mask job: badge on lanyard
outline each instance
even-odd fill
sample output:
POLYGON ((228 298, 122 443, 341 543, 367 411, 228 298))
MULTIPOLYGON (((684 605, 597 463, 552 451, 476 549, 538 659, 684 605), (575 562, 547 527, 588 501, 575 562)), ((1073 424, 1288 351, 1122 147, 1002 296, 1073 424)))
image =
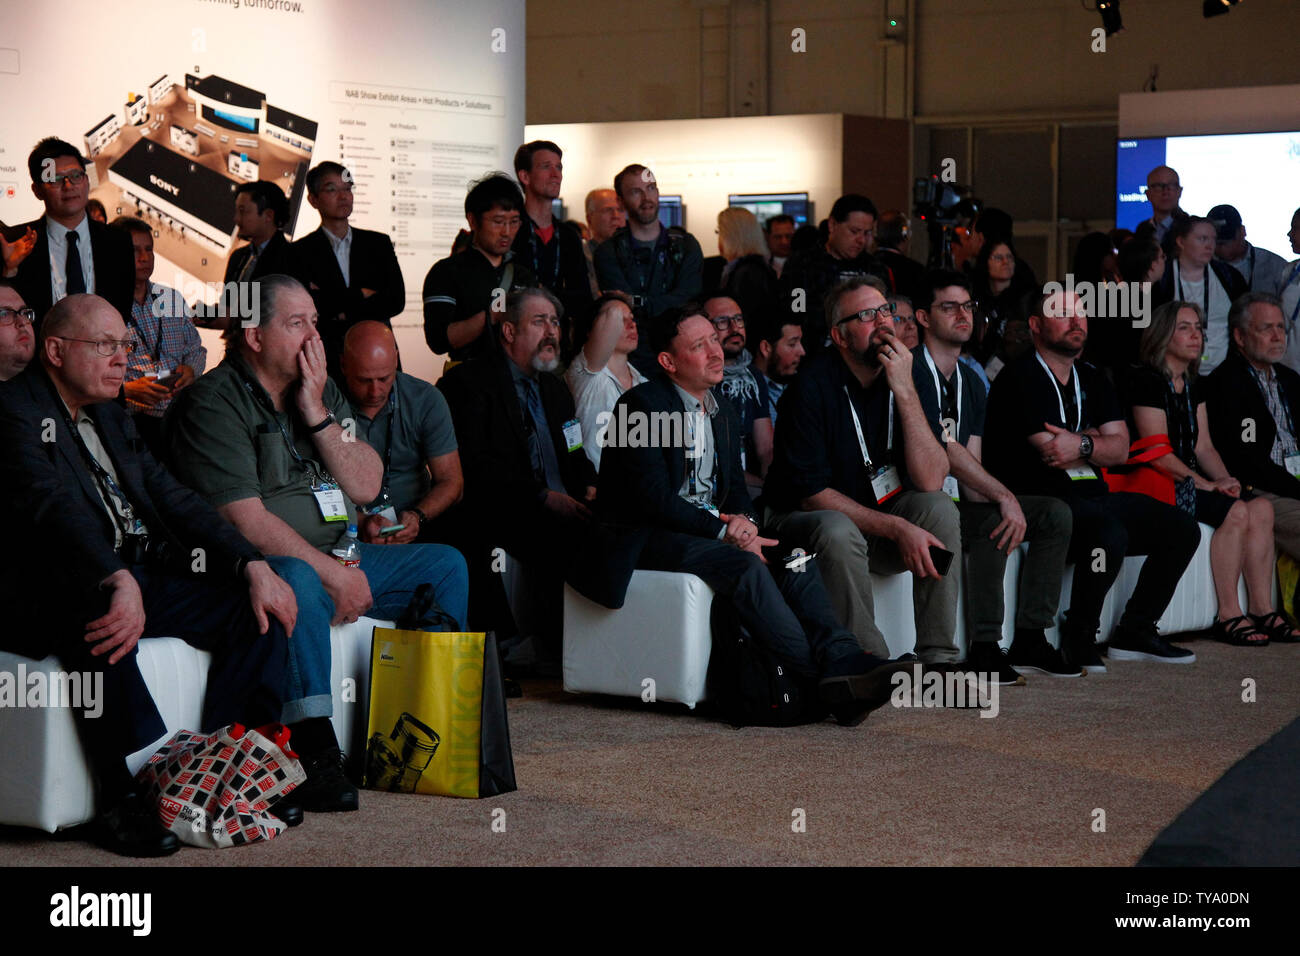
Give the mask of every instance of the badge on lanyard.
POLYGON ((1285 460, 1285 468, 1292 477, 1296 478, 1300 478, 1300 454, 1288 456, 1285 460))
POLYGON ((339 521, 348 521, 348 515, 346 499, 337 483, 325 481, 312 486, 312 492, 315 497, 323 518, 326 522, 339 521))
POLYGON ((891 464, 876 469, 871 478, 872 488, 876 498, 877 504, 881 504, 901 491, 901 481, 897 467, 891 464))
POLYGON ((945 477, 943 484, 943 490, 955 503, 960 501, 958 481, 952 474, 945 477))
POLYGON ((562 428, 568 451, 571 453, 580 449, 583 447, 583 441, 580 421, 576 418, 565 422, 562 428))
MULTIPOLYGON (((872 461, 859 418, 846 384, 844 391, 865 467, 868 471, 877 504, 882 503, 901 491, 901 480, 897 467, 892 464, 876 466, 872 461)), ((886 449, 887 453, 892 451, 894 404, 894 398, 892 390, 889 394, 887 415, 888 419, 886 449)))
POLYGON ((1090 466, 1085 465, 1066 469, 1066 473, 1070 480, 1074 481, 1081 480, 1095 480, 1099 477, 1094 469, 1090 466))

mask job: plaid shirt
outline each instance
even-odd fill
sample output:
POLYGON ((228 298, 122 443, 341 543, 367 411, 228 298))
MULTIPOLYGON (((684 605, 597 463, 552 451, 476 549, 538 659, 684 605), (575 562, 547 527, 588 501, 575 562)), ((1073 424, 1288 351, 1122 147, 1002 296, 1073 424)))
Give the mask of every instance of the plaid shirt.
POLYGON ((1290 414, 1290 410, 1281 394, 1277 377, 1270 367, 1266 378, 1250 365, 1250 370, 1265 398, 1268 409, 1274 420, 1276 427, 1275 439, 1270 454, 1271 460, 1280 467, 1286 467, 1286 460, 1297 453, 1297 437, 1293 432, 1294 425, 1290 414))
MULTIPOLYGON (((126 381, 133 381, 149 373, 166 373, 181 365, 191 366, 196 377, 203 374, 206 362, 206 350, 192 321, 190 310, 178 292, 166 286, 154 283, 144 305, 133 300, 128 336, 134 344, 134 349, 128 357, 128 365, 125 375, 126 381), (155 306, 162 317, 155 316, 155 306)), ((127 406, 132 413, 162 417, 172 400, 168 399, 151 408, 127 399, 127 406)))

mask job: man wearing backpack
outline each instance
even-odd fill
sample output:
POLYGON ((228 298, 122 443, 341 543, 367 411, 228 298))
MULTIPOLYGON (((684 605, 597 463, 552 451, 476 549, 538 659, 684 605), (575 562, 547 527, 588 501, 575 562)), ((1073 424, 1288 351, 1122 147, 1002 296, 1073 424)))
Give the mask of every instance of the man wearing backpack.
POLYGON ((726 682, 736 679, 740 718, 746 722, 799 723, 832 713, 841 724, 855 724, 890 698, 890 674, 898 668, 861 650, 853 634, 836 621, 815 563, 789 561, 776 540, 763 537, 757 527, 740 460, 741 437, 737 417, 727 398, 717 399, 710 389, 722 380, 724 360, 716 329, 702 309, 687 307, 664 315, 653 324, 654 354, 663 373, 621 395, 605 433, 596 508, 615 534, 605 567, 625 567, 624 577, 604 601, 620 607, 632 567, 697 574, 730 605, 749 636, 747 654, 731 655, 738 673, 720 675, 726 682), (802 703, 796 714, 786 705, 795 699, 802 703))
POLYGON ((669 309, 682 306, 701 292, 703 257, 699 242, 680 227, 665 228, 659 219, 659 190, 653 173, 643 165, 631 164, 615 175, 614 188, 628 214, 628 224, 596 249, 593 259, 601 291, 622 291, 633 298, 640 343, 629 359, 643 374, 650 375, 657 366, 656 358, 650 350, 648 321, 669 309))

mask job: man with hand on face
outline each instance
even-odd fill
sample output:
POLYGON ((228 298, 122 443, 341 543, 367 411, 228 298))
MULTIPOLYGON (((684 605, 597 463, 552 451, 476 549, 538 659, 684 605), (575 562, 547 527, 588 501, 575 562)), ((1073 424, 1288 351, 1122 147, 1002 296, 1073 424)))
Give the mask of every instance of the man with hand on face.
POLYGON ((353 211, 355 185, 350 171, 336 162, 321 162, 306 175, 307 200, 321 216, 321 227, 292 244, 295 274, 313 297, 320 317, 318 329, 326 349, 327 367, 332 377, 337 377, 344 336, 353 325, 363 321, 377 321, 386 325, 405 308, 405 285, 391 239, 383 233, 353 227, 348 221, 353 211))
POLYGON ((596 473, 583 448, 583 433, 569 389, 554 373, 559 363, 560 303, 549 290, 538 287, 518 290, 508 297, 506 314, 497 327, 501 348, 451 369, 438 381, 454 419, 465 486, 464 502, 449 517, 469 561, 473 582, 475 629, 493 629, 503 634, 513 629, 494 550, 500 548, 536 575, 537 625, 536 641, 539 666, 559 665, 562 575, 584 525, 590 518, 589 506, 596 493, 596 473))
MULTIPOLYGON (((1060 626, 1060 654, 1069 670, 1105 673, 1096 639, 1104 601, 1128 554, 1148 554, 1120 622, 1109 636, 1109 656, 1114 660, 1149 660, 1173 663, 1193 663, 1196 655, 1161 638, 1156 627, 1200 541, 1199 526, 1189 514, 1141 493, 1110 492, 1100 468, 1123 465, 1129 458, 1129 437, 1124 414, 1113 387, 1099 369, 1079 359, 1087 339, 1088 320, 1078 296, 1057 291, 1040 296, 1028 318, 1035 349, 1001 370, 990 391, 984 446, 984 468, 1017 495, 1051 495, 1064 501, 1074 516, 1068 557, 1075 565, 1070 605, 1060 626)), ((1036 651, 1027 646, 1024 652, 1045 663, 1055 655, 1044 639, 1036 651)), ((1034 669, 1053 674, 1054 662, 1034 669)))
POLYGON ((888 574, 912 571, 917 653, 921 663, 941 665, 956 660, 955 633, 959 567, 936 567, 960 557, 960 520, 953 499, 942 490, 948 471, 948 457, 930 429, 912 377, 912 355, 895 335, 892 310, 880 279, 857 276, 834 286, 824 301, 834 349, 805 362, 798 377, 786 389, 779 404, 781 427, 777 430, 773 462, 765 483, 763 500, 771 529, 817 553, 834 609, 869 654, 887 658, 888 648, 876 623, 869 571, 888 574))
POLYGON ((960 272, 930 271, 921 279, 916 321, 924 331, 924 342, 914 351, 913 380, 932 430, 946 451, 950 474, 944 483, 946 492, 959 504, 963 542, 970 552, 966 588, 971 634, 967 662, 972 670, 994 674, 1000 684, 1023 684, 1020 668, 1057 676, 1080 676, 1080 669, 1064 667, 1055 651, 1045 659, 1039 656, 1046 645, 1044 631, 1055 623, 1072 522, 1069 508, 1058 498, 1047 496, 1017 496, 985 470, 981 462, 987 398, 985 388, 973 370, 960 361, 962 349, 973 334, 975 309, 969 280, 960 272), (1000 649, 1004 616, 1003 581, 1007 557, 1026 539, 1030 544, 1022 575, 1015 639, 1009 656, 1000 649))
POLYGON ((480 180, 470 188, 464 205, 471 236, 470 247, 434 264, 425 278, 423 290, 425 340, 432 352, 447 355, 456 362, 490 354, 496 347, 495 325, 501 320, 507 294, 514 288, 536 286, 537 280, 528 265, 517 259, 511 246, 520 228, 524 202, 518 186, 506 175, 497 172, 480 180))
POLYGON ((264 553, 297 594, 299 613, 292 637, 294 698, 299 702, 285 714, 309 774, 307 783, 288 798, 310 811, 357 810, 357 791, 342 773, 342 755, 331 724, 330 625, 355 622, 363 614, 391 621, 402 614, 419 584, 432 583, 438 604, 459 622, 465 621, 467 581, 464 560, 454 549, 436 544, 383 547, 361 543, 360 567, 343 564, 330 553, 356 517, 355 501, 371 502, 383 491, 383 461, 369 445, 355 439, 353 413, 344 395, 326 373, 324 348, 317 333, 315 304, 304 287, 289 276, 269 275, 258 280, 257 321, 230 325, 225 332, 227 351, 224 361, 183 393, 163 425, 177 475, 197 491, 264 553))
POLYGON ((75 294, 60 299, 42 322, 40 359, 0 389, 0 492, 11 509, 10 527, 24 547, 0 582, 8 619, 0 639, 6 649, 37 660, 57 654, 65 671, 103 679, 99 714, 74 709, 97 788, 96 840, 109 849, 128 856, 161 856, 175 851, 180 844, 158 823, 156 802, 141 793, 127 768, 126 757, 158 740, 166 730, 136 663, 140 637, 176 636, 211 654, 200 733, 238 722, 252 727, 281 720, 281 703, 289 700, 286 633, 294 628, 297 611, 294 594, 258 551, 194 493, 180 485, 140 444, 130 417, 115 400, 122 385, 130 343, 121 315, 99 295, 75 294), (195 572, 194 554, 205 555, 204 570, 195 572))
POLYGON ((0 279, 0 382, 11 380, 24 370, 32 359, 35 348, 35 335, 33 329, 34 311, 27 307, 20 294, 8 280, 0 279))
POLYGON ((33 194, 46 206, 44 216, 26 225, 24 236, 5 249, 5 276, 11 278, 25 302, 35 311, 37 331, 43 314, 67 294, 96 293, 117 308, 125 323, 130 317, 134 269, 132 251, 126 237, 91 219, 85 213, 90 188, 86 161, 71 144, 50 136, 37 144, 27 159, 33 194))
POLYGON ((398 352, 394 336, 388 325, 368 320, 353 325, 343 340, 342 383, 356 415, 359 436, 374 448, 385 464, 381 492, 358 519, 359 540, 372 544, 405 544, 420 539, 430 541, 436 519, 461 499, 464 487, 452 418, 442 393, 433 385, 398 370, 398 352), (383 533, 398 524, 399 530, 383 533))
POLYGON ((620 607, 634 567, 696 574, 732 605, 751 637, 795 677, 801 699, 819 701, 843 724, 855 724, 888 699, 890 670, 885 657, 864 653, 833 613, 816 563, 808 562, 794 570, 762 553, 786 554, 775 538, 765 537, 757 525, 740 462, 741 435, 734 410, 710 391, 721 381, 725 362, 715 325, 696 307, 688 306, 660 318, 654 325, 656 356, 663 374, 626 392, 616 404, 616 421, 677 422, 681 438, 667 441, 614 440, 602 453, 600 515, 619 531, 607 544, 607 565, 620 570, 599 600, 620 607))

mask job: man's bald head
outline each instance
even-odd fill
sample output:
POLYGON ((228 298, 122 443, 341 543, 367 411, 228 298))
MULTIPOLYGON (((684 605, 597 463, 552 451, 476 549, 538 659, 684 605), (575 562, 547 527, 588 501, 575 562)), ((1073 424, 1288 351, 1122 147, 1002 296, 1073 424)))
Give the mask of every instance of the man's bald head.
POLYGON ((108 301, 95 294, 76 294, 66 296, 53 306, 41 322, 41 343, 52 337, 86 337, 86 333, 93 329, 97 330, 105 319, 110 320, 115 318, 121 323, 120 314, 108 301))
POLYGON ((396 377, 398 362, 398 350, 392 330, 382 323, 370 319, 356 324, 345 334, 340 363, 344 384, 349 396, 364 413, 370 416, 387 401, 396 377))
POLYGON ((40 357, 64 399, 72 407, 115 398, 121 388, 127 364, 127 354, 119 345, 127 339, 127 330, 119 312, 103 298, 92 294, 77 294, 62 298, 44 317, 41 328, 40 357), (109 355, 100 354, 100 346, 106 343, 117 346, 109 355))

